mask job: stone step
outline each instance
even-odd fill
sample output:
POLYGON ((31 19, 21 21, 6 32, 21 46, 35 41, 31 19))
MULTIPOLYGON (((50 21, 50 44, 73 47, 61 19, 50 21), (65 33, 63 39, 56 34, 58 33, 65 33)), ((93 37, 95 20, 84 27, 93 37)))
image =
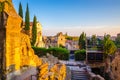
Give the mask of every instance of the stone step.
POLYGON ((88 76, 87 75, 85 72, 86 71, 73 71, 72 69, 71 74, 72 74, 71 77, 72 77, 71 80, 88 80, 88 76))
POLYGON ((85 74, 87 73, 85 72, 79 71, 81 72, 77 71, 77 73, 76 71, 72 71, 72 73, 76 73, 77 74, 78 73, 82 74, 80 73, 85 74))
POLYGON ((72 75, 72 77, 86 77, 88 75, 78 75, 74 74, 76 75, 72 75))
POLYGON ((71 78, 71 80, 90 80, 87 78, 71 78))
POLYGON ((75 77, 71 77, 74 78, 88 78, 85 76, 73 76, 75 77))
POLYGON ((80 74, 79 75, 77 74, 71 76, 73 77, 77 77, 80 76, 78 77, 86 76, 88 75, 80 74))
POLYGON ((70 79, 73 80, 89 80, 87 79, 70 79))
POLYGON ((88 76, 85 74, 73 74, 75 75, 71 75, 74 76, 88 76))
POLYGON ((71 80, 88 80, 88 78, 78 78, 80 79, 76 78, 72 78, 71 80))

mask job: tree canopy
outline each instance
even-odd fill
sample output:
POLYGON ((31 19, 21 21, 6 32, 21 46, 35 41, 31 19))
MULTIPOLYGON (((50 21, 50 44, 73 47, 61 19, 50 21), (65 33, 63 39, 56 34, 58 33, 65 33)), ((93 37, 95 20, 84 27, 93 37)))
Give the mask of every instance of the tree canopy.
POLYGON ((86 35, 83 31, 81 35, 80 34, 78 45, 79 45, 79 49, 85 49, 86 48, 85 45, 86 39, 86 35))
POLYGON ((110 39, 110 35, 105 35, 104 38, 103 42, 104 48, 104 53, 108 55, 114 54, 116 50, 116 46, 112 40, 110 39))
POLYGON ((115 41, 116 46, 119 48, 120 48, 120 36, 117 36, 116 40, 115 41))
POLYGON ((93 46, 96 46, 97 40, 96 35, 92 35, 91 41, 93 46))

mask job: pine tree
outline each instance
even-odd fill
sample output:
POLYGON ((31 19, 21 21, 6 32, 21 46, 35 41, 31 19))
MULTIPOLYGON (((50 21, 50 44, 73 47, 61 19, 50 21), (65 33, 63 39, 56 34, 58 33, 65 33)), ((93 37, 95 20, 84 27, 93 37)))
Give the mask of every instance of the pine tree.
MULTIPOLYGON (((19 4, 19 13, 18 11, 19 16, 23 19, 23 11, 21 1, 19 4)), ((23 21, 22 19, 21 26, 22 28, 23 25, 23 21)))
POLYGON ((29 36, 30 24, 30 19, 29 14, 29 10, 28 3, 26 9, 25 22, 25 28, 24 28, 26 32, 26 34, 28 34, 29 36))
POLYGON ((33 47, 36 41, 37 33, 37 28, 36 23, 37 25, 37 19, 35 15, 33 19, 32 32, 32 40, 31 44, 33 47))

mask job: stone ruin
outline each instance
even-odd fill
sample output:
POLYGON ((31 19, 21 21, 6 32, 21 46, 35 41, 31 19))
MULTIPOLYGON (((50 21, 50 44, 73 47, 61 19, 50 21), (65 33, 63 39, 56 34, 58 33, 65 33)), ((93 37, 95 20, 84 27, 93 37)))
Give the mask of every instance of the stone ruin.
POLYGON ((112 71, 113 80, 120 80, 120 54, 119 50, 116 54, 116 56, 114 60, 113 60, 111 65, 112 71))
POLYGON ((39 77, 40 75, 39 80, 49 80, 47 79, 52 80, 57 80, 55 79, 60 80, 65 80, 66 74, 66 67, 63 63, 62 65, 57 58, 49 54, 48 53, 46 57, 45 55, 42 59, 43 63, 44 64, 40 66, 39 69, 39 77))
MULTIPOLYGON (((4 14, 5 12, 7 16, 6 20, 5 31, 6 35, 5 40, 6 41, 5 44, 5 51, 4 55, 5 59, 5 73, 7 77, 6 80, 15 80, 14 77, 22 74, 21 71, 25 66, 29 67, 31 66, 35 68, 39 67, 39 80, 48 80, 49 77, 51 79, 49 80, 54 80, 54 78, 57 78, 59 80, 64 80, 66 72, 66 66, 63 64, 58 64, 54 61, 57 61, 57 59, 52 60, 51 58, 51 61, 55 63, 53 64, 49 66, 49 64, 51 64, 51 62, 47 60, 46 62, 44 58, 43 60, 36 55, 34 53, 33 49, 31 47, 29 36, 25 34, 25 32, 21 27, 21 23, 22 19, 17 13, 14 8, 13 3, 12 5, 12 0, 7 0, 11 2, 11 4, 10 5, 6 4, 5 5, 4 14)), ((0 37, 0 41, 2 38, 3 37, 0 37)), ((5 0, 0 0, 0 1, 4 1, 5 0)), ((1 27, 0 30, 1 31, 2 31, 1 27)), ((54 56, 49 56, 52 57, 54 56)), ((29 76, 31 76, 30 74, 29 76)), ((48 58, 49 60, 49 57, 48 58)))

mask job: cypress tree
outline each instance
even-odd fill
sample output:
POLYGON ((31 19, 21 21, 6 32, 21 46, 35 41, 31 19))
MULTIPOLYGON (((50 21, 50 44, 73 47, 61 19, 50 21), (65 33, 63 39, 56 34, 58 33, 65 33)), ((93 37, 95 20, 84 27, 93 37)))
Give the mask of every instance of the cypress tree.
MULTIPOLYGON (((23 19, 23 11, 21 1, 19 4, 19 9, 18 13, 21 18, 23 19)), ((23 21, 22 19, 21 26, 22 28, 23 25, 23 21)))
POLYGON ((32 40, 31 44, 33 47, 36 41, 37 35, 37 24, 36 26, 37 22, 37 19, 35 15, 33 19, 32 32, 32 40))
POLYGON ((25 28, 24 28, 26 32, 26 34, 30 35, 29 34, 30 26, 30 22, 29 9, 28 4, 27 4, 25 17, 25 28))
POLYGON ((86 35, 83 31, 81 35, 80 34, 78 45, 79 45, 79 49, 85 49, 86 47, 85 46, 86 42, 85 44, 86 39, 86 35))
POLYGON ((23 11, 21 1, 19 4, 19 12, 18 13, 21 18, 23 18, 23 11))

